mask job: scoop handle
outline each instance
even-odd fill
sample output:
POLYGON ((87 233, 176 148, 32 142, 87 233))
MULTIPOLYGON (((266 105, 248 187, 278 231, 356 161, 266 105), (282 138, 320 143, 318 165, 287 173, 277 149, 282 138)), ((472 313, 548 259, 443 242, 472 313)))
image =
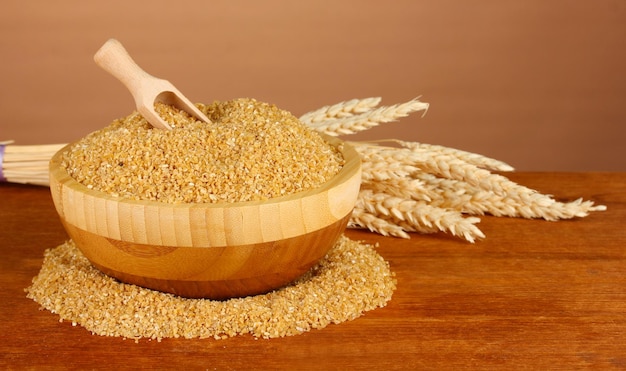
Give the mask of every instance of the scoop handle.
POLYGON ((147 73, 137 65, 120 42, 115 39, 108 39, 105 43, 94 55, 94 60, 96 64, 111 74, 123 83, 132 94, 136 101, 139 101, 139 95, 142 91, 142 84, 147 80, 154 80, 158 79, 147 73))

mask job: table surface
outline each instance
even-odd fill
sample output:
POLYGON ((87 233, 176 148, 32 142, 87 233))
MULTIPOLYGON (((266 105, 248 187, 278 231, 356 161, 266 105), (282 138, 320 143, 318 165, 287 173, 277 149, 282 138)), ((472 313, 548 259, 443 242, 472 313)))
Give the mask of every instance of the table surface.
POLYGON ((364 231, 351 230, 346 233, 350 238, 379 244, 378 251, 390 264, 399 286, 387 306, 367 313, 352 321, 290 337, 274 339, 255 339, 250 336, 241 336, 220 340, 165 339, 160 342, 143 340, 138 343, 120 338, 98 336, 68 322, 60 323, 57 315, 39 309, 38 303, 26 298, 24 290, 41 267, 44 250, 60 245, 67 237, 57 217, 47 188, 0 183, 0 236, 1 246, 0 273, 3 289, 0 293, 0 368, 88 368, 283 369, 331 368, 336 369, 514 368, 569 369, 592 367, 626 368, 626 232, 622 223, 626 218, 626 173, 513 173, 508 176, 513 180, 566 201, 582 197, 608 206, 608 211, 594 213, 586 218, 555 222, 506 218, 483 217, 480 226, 488 237, 474 245, 444 234, 415 235, 409 240, 385 237, 364 231))

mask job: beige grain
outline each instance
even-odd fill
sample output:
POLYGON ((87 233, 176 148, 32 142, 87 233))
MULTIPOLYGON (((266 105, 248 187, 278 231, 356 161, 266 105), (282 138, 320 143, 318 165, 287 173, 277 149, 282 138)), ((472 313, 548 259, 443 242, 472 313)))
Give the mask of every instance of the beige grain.
POLYGON ((85 328, 94 334, 136 339, 191 338, 222 338, 245 334, 258 338, 272 338, 294 335, 355 319, 366 312, 386 305, 395 290, 396 282, 387 262, 377 253, 374 246, 360 243, 342 236, 322 261, 290 286, 262 295, 218 301, 205 299, 187 299, 119 282, 94 269, 71 241, 45 252, 44 264, 27 291, 27 296, 40 304, 42 308, 58 314, 60 319, 85 328))
POLYGON ((151 200, 171 203, 236 202, 268 199, 316 188, 337 174, 344 162, 338 150, 324 141, 320 135, 304 125, 293 115, 270 104, 250 99, 238 99, 230 101, 198 106, 213 121, 208 124, 193 119, 187 113, 159 103, 154 109, 172 126, 173 130, 154 129, 138 112, 122 118, 76 142, 64 155, 63 165, 74 179, 91 188, 116 196, 130 199, 151 200))

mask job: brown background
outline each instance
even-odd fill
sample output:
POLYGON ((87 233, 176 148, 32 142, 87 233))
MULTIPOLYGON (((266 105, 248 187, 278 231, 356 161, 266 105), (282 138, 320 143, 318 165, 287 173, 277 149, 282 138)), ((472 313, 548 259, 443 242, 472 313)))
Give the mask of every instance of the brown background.
POLYGON ((0 49, 2 54, 0 76, 0 140, 13 139, 19 144, 69 142, 107 124, 114 118, 124 116, 134 108, 132 98, 123 85, 93 64, 92 55, 110 37, 118 38, 147 72, 171 81, 193 101, 206 102, 247 96, 270 102, 297 114, 352 98, 381 96, 385 104, 399 103, 420 96, 432 106, 424 119, 418 114, 350 138, 363 139, 396 137, 468 150, 504 160, 520 170, 603 170, 626 171, 623 144, 626 138, 626 0, 429 1, 181 1, 30 1, 4 0, 0 14, 0 49))

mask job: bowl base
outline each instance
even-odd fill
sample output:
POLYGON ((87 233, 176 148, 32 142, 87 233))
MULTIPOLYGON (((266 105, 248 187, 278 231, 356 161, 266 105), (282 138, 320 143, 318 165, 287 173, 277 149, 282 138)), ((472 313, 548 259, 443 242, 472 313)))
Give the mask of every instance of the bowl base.
POLYGON ((188 298, 205 298, 218 300, 262 294, 288 285, 307 272, 332 248, 345 229, 351 215, 348 215, 323 229, 288 239, 245 246, 235 246, 192 248, 162 247, 158 249, 150 245, 135 244, 103 237, 83 230, 64 222, 65 227, 73 241, 94 267, 105 274, 122 282, 188 298), (234 255, 239 265, 227 264, 234 255), (124 270, 110 268, 112 266, 128 268, 124 270), (249 276, 250 271, 256 272, 257 276, 249 276))

